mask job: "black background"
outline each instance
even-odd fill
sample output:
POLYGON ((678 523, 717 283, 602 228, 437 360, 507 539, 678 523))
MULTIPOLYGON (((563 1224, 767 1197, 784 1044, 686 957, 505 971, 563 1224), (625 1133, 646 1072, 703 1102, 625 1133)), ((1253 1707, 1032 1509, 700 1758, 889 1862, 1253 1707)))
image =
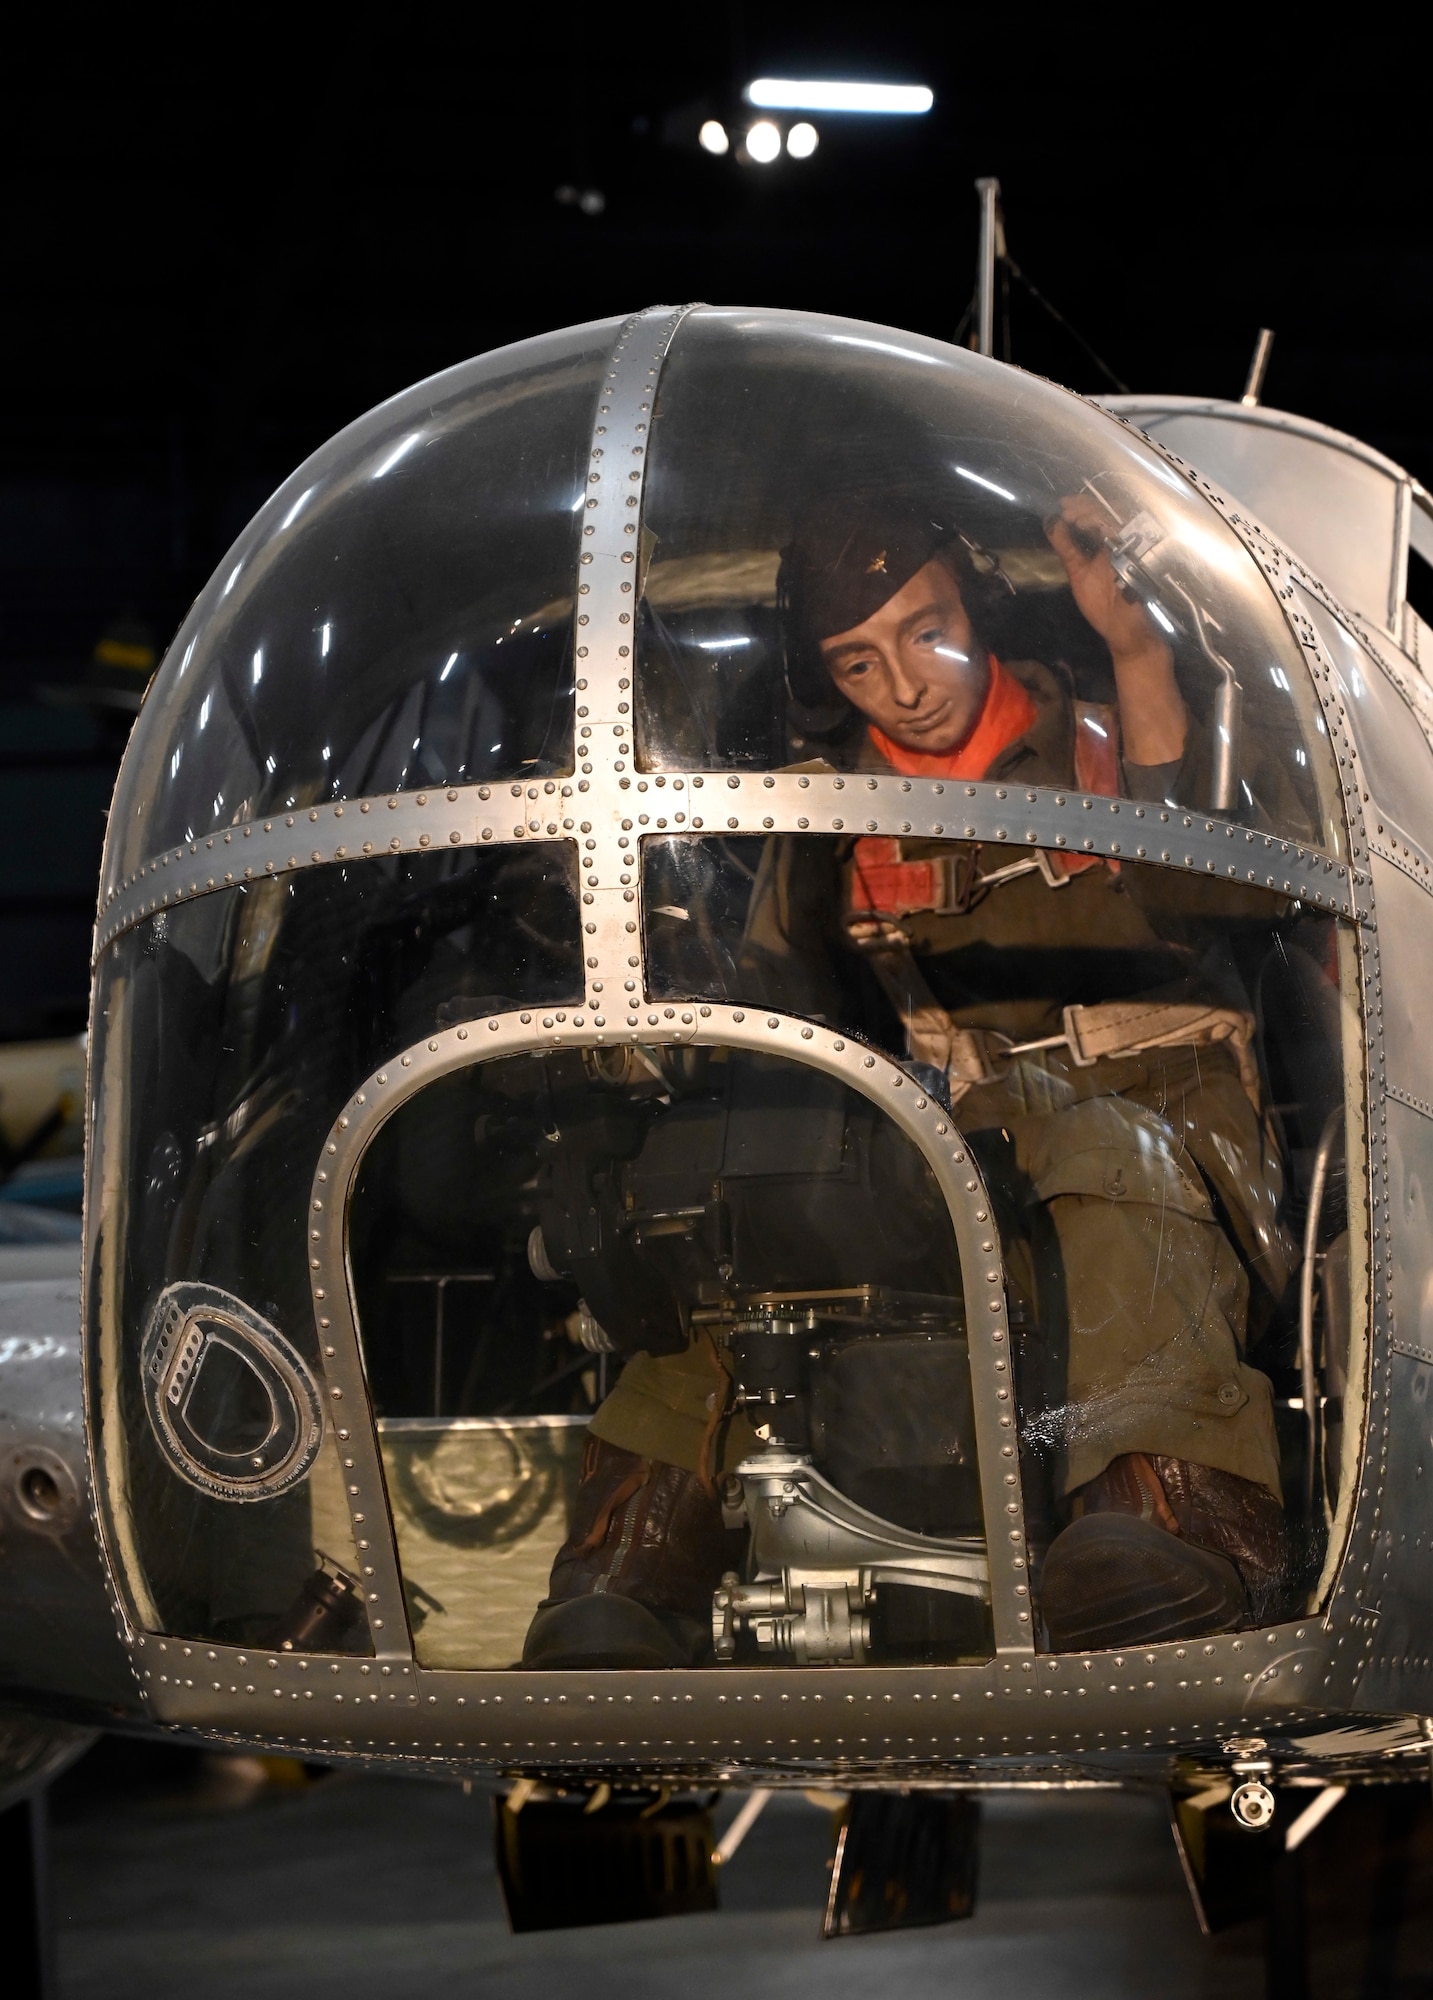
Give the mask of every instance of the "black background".
MULTIPOLYGON (((1259 325, 1277 329, 1265 400, 1351 431, 1433 478, 1433 421, 1425 385, 1433 255, 1420 57, 1396 17, 1330 34, 1312 16, 1276 22, 1234 9, 715 6, 702 9, 512 7, 443 13, 305 10, 290 17, 158 12, 98 32, 89 13, 54 10, 12 50, 0 116, 4 368, 0 415, 0 704, 82 677, 97 638, 120 613, 139 618, 162 650, 196 591, 260 501, 325 436, 384 397, 473 353, 550 328, 665 299, 831 310, 949 337, 973 290, 979 172, 1001 177, 1012 254, 1119 377, 1137 390, 1238 396, 1259 325), (760 167, 703 155, 694 142, 700 114, 735 117, 739 85, 757 73, 889 78, 932 85, 936 108, 924 119, 821 119, 817 156, 760 167), (601 191, 600 214, 554 198, 559 187, 601 191)), ((1084 351, 1015 289, 1009 315, 1014 361, 1086 392, 1109 386, 1084 351)))

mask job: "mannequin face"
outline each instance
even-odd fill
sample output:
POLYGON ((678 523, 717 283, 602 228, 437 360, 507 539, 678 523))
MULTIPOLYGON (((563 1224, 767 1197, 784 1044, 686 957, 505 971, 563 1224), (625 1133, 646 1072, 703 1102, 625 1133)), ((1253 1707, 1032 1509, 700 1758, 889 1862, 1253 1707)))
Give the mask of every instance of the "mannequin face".
POLYGON ((864 623, 822 641, 821 654, 832 679, 841 693, 891 740, 908 749, 935 754, 956 750, 968 736, 983 708, 989 683, 988 659, 973 634, 955 576, 939 558, 932 559, 864 623))

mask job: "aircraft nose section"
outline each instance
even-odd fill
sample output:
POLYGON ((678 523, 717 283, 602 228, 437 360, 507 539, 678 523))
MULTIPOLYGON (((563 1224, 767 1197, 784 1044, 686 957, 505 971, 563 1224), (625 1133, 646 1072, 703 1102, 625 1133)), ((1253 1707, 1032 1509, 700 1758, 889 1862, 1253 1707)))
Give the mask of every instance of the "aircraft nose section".
MULTIPOLYGON (((1370 1268, 1362 1075, 1371 898, 1354 736, 1384 692, 1262 535, 1127 424, 1018 371, 900 330, 783 311, 661 307, 485 355, 387 403, 324 446, 260 512, 193 608, 140 715, 114 804, 97 938, 86 1339, 96 1490, 147 1704, 164 1719, 442 1763, 717 1770, 840 1758, 906 1772, 1010 1751, 1075 1762, 1120 1739, 1133 1700, 1142 1750, 1300 1704, 1318 1649, 1260 1637, 1327 1607, 1353 1509, 1368 1362, 1357 1275, 1370 1268)), ((1413 767, 1377 712, 1388 770, 1413 767)))

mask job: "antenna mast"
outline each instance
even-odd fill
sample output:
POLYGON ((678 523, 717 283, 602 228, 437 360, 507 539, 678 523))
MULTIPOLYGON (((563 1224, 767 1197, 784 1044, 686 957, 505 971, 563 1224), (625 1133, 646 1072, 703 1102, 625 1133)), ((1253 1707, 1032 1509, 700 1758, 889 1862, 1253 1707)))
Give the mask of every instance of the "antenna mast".
POLYGON ((1244 391, 1241 401, 1244 406, 1255 407, 1259 404, 1274 338, 1273 329, 1260 328, 1244 391))
POLYGON ((985 356, 993 356, 995 281, 996 258, 1004 254, 1003 227, 999 209, 1000 182, 992 176, 976 179, 975 186, 981 205, 981 214, 976 289, 976 329, 970 344, 974 350, 985 356))

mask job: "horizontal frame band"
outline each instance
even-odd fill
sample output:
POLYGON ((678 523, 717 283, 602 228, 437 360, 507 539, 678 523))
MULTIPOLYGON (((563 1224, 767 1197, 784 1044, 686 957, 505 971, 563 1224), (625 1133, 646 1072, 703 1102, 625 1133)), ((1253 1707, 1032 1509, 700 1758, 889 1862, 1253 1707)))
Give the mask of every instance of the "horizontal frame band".
MULTIPOLYGON (((773 774, 708 771, 644 773, 607 782, 601 832, 739 834, 774 832, 883 835, 1029 845, 1173 867, 1297 897, 1322 910, 1361 922, 1369 919, 1368 876, 1314 847, 1179 807, 1052 789, 867 774, 773 774)), ((155 912, 230 886, 311 867, 448 849, 580 836, 593 832, 598 809, 589 778, 566 777, 381 795, 304 809, 209 834, 150 859, 107 900, 96 921, 95 957, 127 929, 155 912)))

